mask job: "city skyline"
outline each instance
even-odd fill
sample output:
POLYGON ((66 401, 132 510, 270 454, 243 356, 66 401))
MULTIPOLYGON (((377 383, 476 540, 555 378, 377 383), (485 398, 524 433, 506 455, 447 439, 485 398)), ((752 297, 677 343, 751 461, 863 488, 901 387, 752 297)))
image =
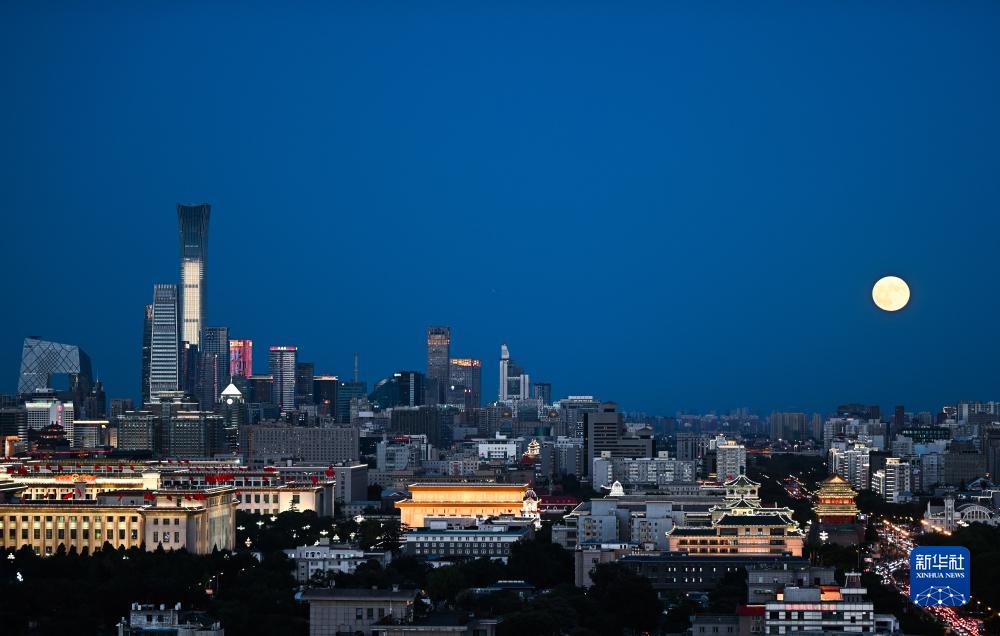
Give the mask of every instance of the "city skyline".
MULTIPOLYGON (((449 324, 455 351, 483 361, 484 400, 497 384, 496 350, 506 341, 534 380, 551 382, 555 396, 590 393, 651 414, 739 407, 827 412, 844 400, 931 409, 963 398, 990 399, 1000 381, 993 323, 1000 301, 990 290, 996 271, 986 241, 1000 230, 995 154, 1000 124, 977 106, 998 98, 990 77, 996 7, 983 5, 943 14, 927 6, 911 7, 904 22, 888 6, 870 7, 862 16, 830 6, 763 20, 733 7, 735 23, 713 21, 701 6, 676 16, 653 4, 634 9, 650 19, 578 6, 554 50, 546 12, 484 6, 441 16, 414 13, 408 27, 380 21, 376 9, 336 10, 265 54, 252 36, 229 34, 196 50, 176 50, 173 41, 216 29, 218 15, 181 9, 165 14, 158 30, 134 29, 136 8, 94 14, 20 4, 2 8, 13 99, 4 105, 10 141, 3 165, 11 210, 0 253, 5 293, 18 307, 0 317, 2 390, 13 391, 22 339, 32 334, 88 350, 111 396, 138 396, 142 326, 137 317, 154 283, 177 282, 177 202, 204 202, 213 206, 206 326, 223 326, 263 347, 291 342, 318 370, 349 377, 355 351, 369 385, 401 368, 424 368, 424 328, 449 324), (873 281, 890 273, 906 278, 914 295, 906 309, 889 316, 869 299, 873 281), (421 283, 386 287, 413 254, 421 283), (526 24, 521 45, 500 57, 508 41, 501 24, 526 24), (44 258, 28 239, 51 226, 44 258), (121 33, 131 33, 128 59, 113 53, 121 33), (78 72, 80 63, 105 70, 96 76, 78 72), (894 24, 892 39, 878 36, 885 22, 894 24), (306 310, 288 311, 287 297, 306 310)), ((269 34, 275 10, 257 6, 239 19, 246 34, 269 34)))

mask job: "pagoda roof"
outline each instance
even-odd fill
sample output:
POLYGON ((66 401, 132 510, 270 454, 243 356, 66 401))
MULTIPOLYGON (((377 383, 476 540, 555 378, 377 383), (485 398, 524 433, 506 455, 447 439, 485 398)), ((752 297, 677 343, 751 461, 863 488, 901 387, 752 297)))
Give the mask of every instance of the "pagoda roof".
POLYGON ((759 487, 761 485, 748 478, 745 474, 742 474, 737 477, 731 480, 724 483, 724 486, 755 486, 759 487))
POLYGON ((769 525, 770 526, 785 526, 794 524, 794 522, 786 516, 782 514, 765 514, 743 515, 737 515, 725 514, 716 523, 716 525, 725 526, 769 525))

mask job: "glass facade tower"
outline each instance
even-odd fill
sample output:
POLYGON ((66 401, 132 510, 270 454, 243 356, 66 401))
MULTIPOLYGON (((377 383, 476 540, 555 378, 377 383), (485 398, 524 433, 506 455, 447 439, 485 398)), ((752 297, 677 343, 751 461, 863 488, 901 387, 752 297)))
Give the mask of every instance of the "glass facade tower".
POLYGON ((181 331, 181 339, 193 345, 199 345, 202 330, 205 324, 207 290, 206 283, 208 228, 210 209, 209 204, 191 205, 177 204, 180 246, 180 272, 181 290, 180 305, 182 314, 181 331))

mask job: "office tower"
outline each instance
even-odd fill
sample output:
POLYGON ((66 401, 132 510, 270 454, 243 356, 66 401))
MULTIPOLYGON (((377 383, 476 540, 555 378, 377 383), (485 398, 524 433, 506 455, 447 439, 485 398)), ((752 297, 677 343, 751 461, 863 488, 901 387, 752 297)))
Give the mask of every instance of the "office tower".
POLYGON ((134 410, 134 404, 132 398, 114 398, 110 401, 109 414, 108 412, 109 420, 113 422, 117 417, 128 411, 134 410))
POLYGON ((598 412, 601 403, 592 396, 570 396, 559 401, 560 429, 559 434, 577 438, 583 438, 585 434, 584 425, 584 418, 587 413, 598 412))
POLYGON ((340 381, 337 391, 336 400, 336 418, 338 422, 346 423, 350 422, 351 412, 351 404, 353 400, 365 398, 367 394, 367 383, 362 381, 340 381))
POLYGON ((182 293, 180 304, 183 318, 181 324, 180 339, 196 346, 200 345, 201 332, 205 324, 207 291, 206 278, 207 262, 208 228, 210 209, 209 204, 191 205, 177 204, 179 230, 180 258, 180 278, 182 293))
POLYGON ((378 381, 368 399, 371 403, 381 409, 386 409, 401 406, 413 407, 422 405, 424 393, 424 375, 415 371, 401 371, 394 373, 391 377, 378 381))
POLYGON ((253 373, 252 361, 253 341, 246 339, 229 340, 229 374, 230 378, 239 377, 250 377, 253 373))
POLYGON ((499 401, 508 401, 528 399, 530 386, 529 377, 523 370, 510 359, 509 351, 506 344, 502 344, 500 364, 500 380, 499 401))
POLYGON ((185 341, 180 344, 178 367, 179 365, 179 389, 187 394, 191 396, 196 396, 198 389, 198 381, 199 355, 198 346, 185 341))
MULTIPOLYGON (((202 340, 199 346, 199 351, 204 354, 215 354, 217 367, 215 375, 219 391, 215 391, 212 395, 218 400, 220 390, 229 384, 231 380, 229 376, 229 340, 228 327, 205 327, 202 332, 202 340)), ((210 405, 203 405, 203 408, 210 408, 210 405)))
POLYGON ((147 304, 144 308, 144 317, 142 341, 141 382, 141 403, 144 404, 150 402, 150 375, 153 316, 153 304, 147 304))
POLYGON ((291 346, 271 346, 269 352, 269 372, 273 379, 273 394, 272 403, 276 405, 281 412, 293 411, 295 407, 297 347, 291 346))
POLYGON ((623 413, 617 412, 615 403, 602 403, 598 411, 584 413, 584 446, 586 463, 584 467, 584 474, 591 474, 594 458, 600 457, 605 453, 610 457, 639 458, 653 456, 653 442, 650 429, 642 429, 642 435, 630 435, 626 433, 623 413))
POLYGON ((149 394, 151 404, 158 400, 157 394, 162 391, 176 391, 179 387, 180 376, 179 359, 179 335, 177 286, 172 284, 156 284, 154 288, 154 297, 151 334, 149 394))
POLYGON ((541 401, 541 403, 547 405, 552 404, 552 391, 550 383, 535 383, 532 388, 532 395, 534 399, 541 401))
POLYGON ((336 416, 337 397, 339 381, 337 376, 333 375, 315 375, 313 382, 313 397, 314 401, 319 407, 318 411, 320 416, 336 416))
POLYGON ((450 328, 446 326, 429 326, 427 330, 427 370, 426 374, 428 389, 428 404, 439 404, 444 402, 446 398, 445 393, 449 384, 450 334, 450 328))
POLYGON ((83 392, 89 392, 92 375, 90 357, 77 346, 64 344, 42 340, 37 337, 26 337, 23 342, 18 391, 19 395, 29 395, 40 389, 52 388, 52 374, 68 374, 71 386, 75 385, 83 392))
POLYGON ((456 358, 449 361, 449 379, 448 404, 459 406, 469 409, 479 408, 481 401, 481 376, 482 364, 480 360, 467 358, 456 358))
POLYGON ((98 379, 94 383, 89 392, 83 398, 79 414, 81 418, 95 420, 104 419, 107 414, 107 402, 102 382, 98 379))
POLYGON ((295 369, 295 380, 296 396, 295 400, 297 405, 310 405, 314 404, 314 387, 315 365, 311 362, 297 362, 295 369))
POLYGON ((264 404, 271 404, 274 396, 274 381, 272 375, 252 375, 247 378, 246 385, 247 389, 245 399, 250 402, 264 404))
POLYGON ((390 432, 406 435, 426 435, 429 443, 437 448, 441 448, 441 423, 438 408, 426 406, 418 407, 397 407, 392 410, 390 418, 390 432))
POLYGON ((200 352, 197 357, 197 377, 194 394, 199 403, 202 410, 211 411, 220 395, 221 383, 218 377, 218 357, 217 353, 200 352))

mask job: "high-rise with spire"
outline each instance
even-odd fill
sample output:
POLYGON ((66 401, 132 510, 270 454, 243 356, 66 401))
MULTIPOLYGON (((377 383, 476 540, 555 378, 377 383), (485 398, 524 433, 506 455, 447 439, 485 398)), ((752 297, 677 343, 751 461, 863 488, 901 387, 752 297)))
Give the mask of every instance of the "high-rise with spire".
POLYGON ((181 339, 193 345, 199 345, 202 330, 205 325, 207 289, 206 285, 208 226, 211 206, 207 204, 189 205, 177 204, 180 246, 180 275, 181 339))
POLYGON ((506 343, 501 346, 499 402, 529 399, 530 382, 529 377, 511 358, 506 343))

